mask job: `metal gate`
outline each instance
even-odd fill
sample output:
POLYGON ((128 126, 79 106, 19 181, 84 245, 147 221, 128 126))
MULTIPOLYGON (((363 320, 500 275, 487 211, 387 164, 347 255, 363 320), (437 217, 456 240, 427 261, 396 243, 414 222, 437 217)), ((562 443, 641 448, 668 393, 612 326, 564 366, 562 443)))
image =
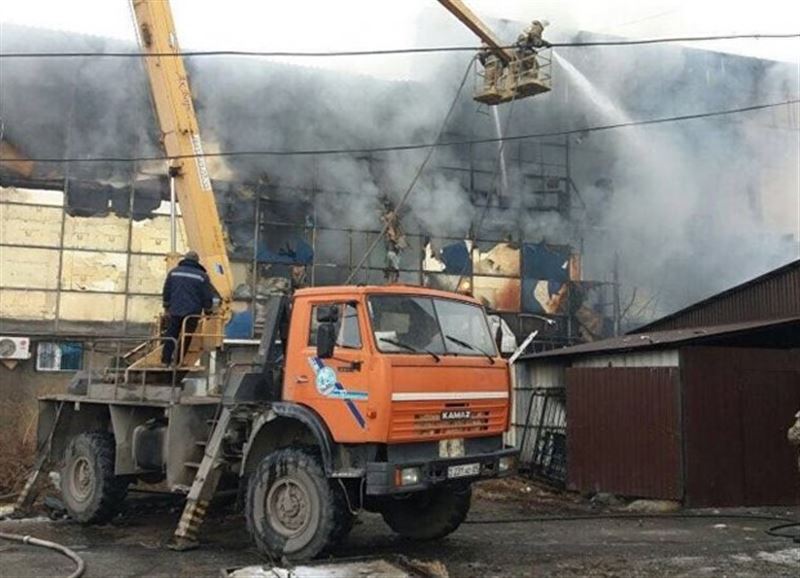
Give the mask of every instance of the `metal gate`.
POLYGON ((521 398, 529 396, 523 422, 517 425, 523 428, 519 439, 520 455, 520 468, 521 472, 559 486, 564 486, 566 481, 566 397, 564 388, 548 387, 538 388, 517 388, 517 393, 522 393, 521 398))

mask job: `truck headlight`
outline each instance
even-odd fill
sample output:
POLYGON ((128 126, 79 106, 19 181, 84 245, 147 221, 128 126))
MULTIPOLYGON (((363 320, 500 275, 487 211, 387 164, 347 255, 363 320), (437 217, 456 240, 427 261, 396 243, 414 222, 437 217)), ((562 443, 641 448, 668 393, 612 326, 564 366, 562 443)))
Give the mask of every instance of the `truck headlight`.
POLYGON ((498 464, 498 469, 499 473, 503 473, 508 472, 514 469, 515 465, 515 456, 506 456, 500 458, 498 464))
POLYGON ((398 469, 396 475, 396 486, 402 486, 415 485, 421 482, 421 472, 419 467, 411 467, 407 468, 398 469))

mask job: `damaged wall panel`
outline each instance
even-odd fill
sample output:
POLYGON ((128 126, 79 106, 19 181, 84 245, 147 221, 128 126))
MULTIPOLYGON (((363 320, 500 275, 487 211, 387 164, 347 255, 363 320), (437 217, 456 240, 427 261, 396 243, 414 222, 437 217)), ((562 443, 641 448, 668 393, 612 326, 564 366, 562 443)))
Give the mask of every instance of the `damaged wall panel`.
POLYGON ((93 249, 126 252, 128 243, 128 232, 129 224, 127 219, 114 216, 109 216, 102 218, 75 217, 66 215, 64 226, 64 247, 70 248, 93 249))
POLYGON ((124 320, 125 302, 125 295, 98 294, 67 292, 62 292, 60 296, 59 317, 64 320, 81 321, 120 322, 124 320))
POLYGON ((0 287, 7 288, 32 289, 57 289, 58 283, 59 251, 54 249, 35 249, 20 247, 0 247, 0 287))
MULTIPOLYGON (((166 217, 155 217, 155 218, 136 221, 132 224, 131 244, 130 251, 136 253, 154 253, 165 254, 170 251, 170 219, 166 217)), ((187 252, 186 235, 182 221, 179 217, 178 225, 177 252, 182 253, 187 252)))
POLYGON ((49 246, 56 247, 60 245, 61 233, 62 209, 54 207, 31 206, 7 204, 0 204, 0 243, 39 246, 49 246))
POLYGON ((131 254, 129 282, 128 290, 132 293, 160 294, 162 290, 167 270, 167 264, 164 256, 158 255, 139 255, 131 254))
POLYGON ((61 276, 61 289, 76 291, 119 292, 125 292, 127 265, 127 255, 123 253, 113 253, 64 250, 61 276))
MULTIPOLYGON (((237 262, 230 262, 230 268, 233 279, 233 287, 235 288, 235 292, 242 290, 238 289, 243 286, 248 287, 248 292, 252 294, 252 265, 250 264, 237 262)), ((236 299, 242 296, 235 295, 236 299)))
POLYGON ((473 296, 481 301, 488 307, 495 310, 513 312, 519 311, 521 294, 521 281, 518 279, 497 277, 477 276, 473 276, 473 296))
POLYGON ((0 318, 5 318, 23 320, 55 320, 57 294, 52 292, 29 290, 19 290, 1 289, 0 294, 0 318))
POLYGON ((499 243, 483 253, 478 247, 472 250, 473 267, 474 274, 489 275, 499 275, 513 277, 520 277, 520 249, 508 243, 499 243))
POLYGON ((0 202, 32 204, 54 206, 62 207, 64 203, 64 196, 62 191, 54 190, 26 189, 20 189, 13 187, 0 187, 0 202))
POLYGON ((128 323, 137 324, 152 324, 162 309, 162 302, 160 297, 156 296, 139 296, 137 295, 128 297, 128 304, 127 319, 128 323))

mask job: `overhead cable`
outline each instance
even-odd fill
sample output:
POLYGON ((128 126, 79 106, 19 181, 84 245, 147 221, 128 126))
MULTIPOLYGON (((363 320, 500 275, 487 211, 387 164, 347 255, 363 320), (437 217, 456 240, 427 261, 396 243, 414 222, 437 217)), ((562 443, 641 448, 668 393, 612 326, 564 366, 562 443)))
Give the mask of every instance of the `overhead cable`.
MULTIPOLYGON (((12 52, 0 53, 0 59, 61 58, 106 58, 179 57, 185 58, 206 57, 243 57, 308 58, 380 56, 407 54, 418 54, 460 52, 479 52, 483 47, 475 46, 444 46, 440 47, 429 47, 343 51, 258 51, 224 50, 194 51, 151 53, 124 51, 100 52, 12 52)), ((646 39, 608 40, 565 42, 555 42, 550 45, 555 48, 570 48, 638 45, 747 39, 757 40, 762 39, 800 39, 800 33, 768 34, 751 33, 708 36, 669 37, 646 39)), ((517 47, 514 44, 500 47, 505 50, 512 50, 517 47)))
POLYGON ((259 156, 316 156, 373 154, 386 152, 418 150, 432 147, 436 148, 528 140, 575 135, 643 126, 647 126, 727 116, 785 106, 800 104, 800 97, 795 99, 720 110, 601 125, 597 125, 574 129, 544 132, 498 137, 449 141, 436 140, 432 142, 346 148, 310 149, 281 150, 275 149, 205 152, 201 154, 186 154, 170 156, 163 155, 124 157, 107 156, 103 157, 15 157, 15 161, 46 162, 102 163, 165 161, 177 159, 187 159, 200 157, 213 158, 259 156))

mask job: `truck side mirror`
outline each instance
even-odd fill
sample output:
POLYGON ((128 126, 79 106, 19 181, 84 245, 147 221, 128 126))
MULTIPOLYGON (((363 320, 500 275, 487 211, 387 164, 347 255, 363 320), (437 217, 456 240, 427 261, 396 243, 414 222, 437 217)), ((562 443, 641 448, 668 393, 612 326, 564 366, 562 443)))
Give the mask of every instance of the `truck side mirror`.
POLYGON ((317 333, 317 356, 322 359, 330 358, 333 356, 337 334, 337 323, 339 319, 339 307, 335 305, 317 307, 316 315, 318 324, 317 333))

